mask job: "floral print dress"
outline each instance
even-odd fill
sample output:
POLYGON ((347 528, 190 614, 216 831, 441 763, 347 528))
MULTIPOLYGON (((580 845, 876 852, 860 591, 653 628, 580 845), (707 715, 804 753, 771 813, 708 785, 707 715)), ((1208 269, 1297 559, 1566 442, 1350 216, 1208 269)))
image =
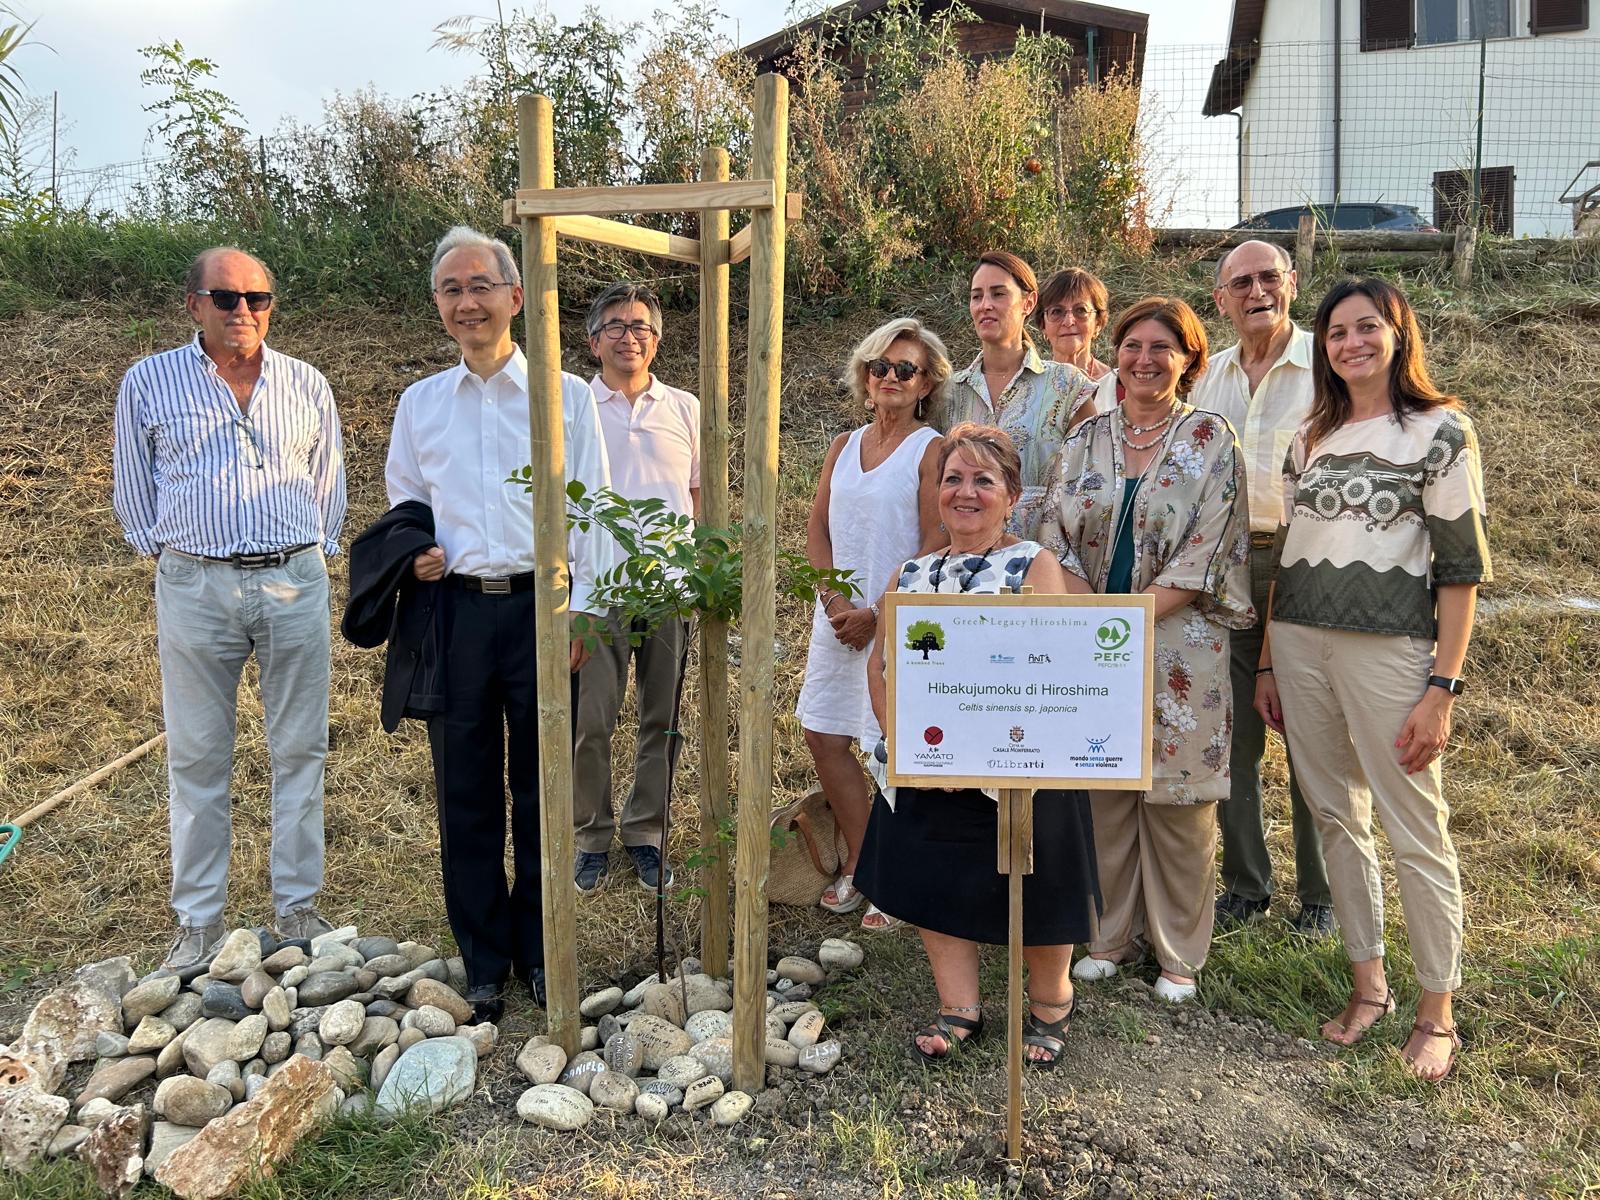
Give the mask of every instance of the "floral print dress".
MULTIPOLYGON (((1256 621, 1248 573, 1249 527, 1243 460, 1226 419, 1179 402, 1167 434, 1134 498, 1134 593, 1157 586, 1198 592, 1194 601, 1158 620, 1155 629, 1153 788, 1144 798, 1153 803, 1190 804, 1220 800, 1229 794, 1229 758, 1233 721, 1227 630, 1250 627, 1256 621)), ((1038 540, 1061 556, 1063 567, 1103 594, 1110 569, 1126 469, 1122 446, 1123 416, 1121 407, 1086 420, 1063 445, 1038 540)))

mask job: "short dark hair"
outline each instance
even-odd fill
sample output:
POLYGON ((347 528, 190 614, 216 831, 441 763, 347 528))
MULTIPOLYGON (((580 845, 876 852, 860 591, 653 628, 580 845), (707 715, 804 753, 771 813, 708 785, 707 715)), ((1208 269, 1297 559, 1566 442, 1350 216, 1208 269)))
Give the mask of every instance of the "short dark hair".
POLYGON ((266 277, 269 291, 276 291, 275 275, 267 264, 258 257, 234 245, 218 245, 201 250, 192 261, 187 270, 184 279, 185 295, 193 294, 204 286, 205 271, 210 261, 214 256, 224 253, 234 253, 242 255, 256 264, 266 277))
POLYGON ((596 297, 588 309, 585 325, 587 335, 592 338, 598 335, 606 311, 615 304, 635 302, 645 305, 650 315, 650 323, 656 336, 660 338, 663 327, 662 311, 659 299, 652 289, 641 283, 622 281, 612 285, 596 297))
POLYGON ((1120 314, 1113 330, 1112 347, 1119 347, 1130 328, 1143 320, 1156 320, 1168 329, 1178 340, 1183 351, 1193 357, 1179 377, 1177 391, 1178 396, 1186 396, 1206 368, 1208 360, 1208 341, 1203 324, 1192 308, 1184 300, 1168 296, 1149 296, 1135 303, 1120 314))
POLYGON ((1086 299, 1094 310, 1102 328, 1109 316, 1109 293, 1103 282, 1091 272, 1081 267, 1068 267, 1053 274, 1040 289, 1035 315, 1042 328, 1044 311, 1049 307, 1080 297, 1086 299))

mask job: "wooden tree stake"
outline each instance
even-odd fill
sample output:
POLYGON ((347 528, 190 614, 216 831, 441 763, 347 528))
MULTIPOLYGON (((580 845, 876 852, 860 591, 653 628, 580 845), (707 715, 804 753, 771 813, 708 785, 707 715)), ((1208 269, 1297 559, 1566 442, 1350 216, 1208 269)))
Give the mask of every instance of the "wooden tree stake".
MULTIPOLYGON (((744 564, 741 681, 739 800, 737 830, 733 1048, 735 1088, 753 1093, 764 1086, 768 908, 766 895, 773 764, 772 721, 776 587, 775 543, 785 248, 785 208, 777 205, 753 212, 748 341, 743 542, 744 564)), ((787 179, 788 83, 780 74, 764 74, 757 80, 752 177, 772 180, 776 197, 785 196, 787 179)))
MULTIPOLYGON (((729 847, 717 837, 730 811, 728 660, 728 622, 708 619, 700 625, 701 701, 701 846, 707 861, 701 880, 706 894, 702 903, 701 956, 704 971, 717 978, 727 977, 729 950, 729 847)), ((701 211, 700 234, 700 303, 701 501, 702 519, 711 527, 729 528, 729 212, 726 208, 701 211)), ((710 148, 702 154, 702 181, 726 181, 729 177, 729 155, 724 148, 710 148)))
MULTIPOLYGON (((543 925, 549 1035, 570 1056, 578 1051, 580 1028, 576 950, 575 890, 571 875, 574 839, 571 758, 570 695, 565 471, 556 254, 556 222, 546 216, 522 219, 527 371, 534 536, 541 838, 544 863, 559 865, 542 873, 543 925)), ((518 103, 519 176, 523 187, 554 188, 554 146, 551 101, 544 96, 523 96, 518 103)))

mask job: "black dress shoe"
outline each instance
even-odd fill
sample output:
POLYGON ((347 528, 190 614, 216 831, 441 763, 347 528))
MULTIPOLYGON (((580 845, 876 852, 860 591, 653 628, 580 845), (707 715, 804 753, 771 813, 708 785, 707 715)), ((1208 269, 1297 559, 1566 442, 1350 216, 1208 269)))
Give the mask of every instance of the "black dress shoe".
POLYGON ((519 977, 528 989, 536 1006, 542 1009, 546 1007, 546 985, 545 970, 543 966, 534 966, 523 972, 519 972, 519 977))
POLYGON ((492 984, 470 986, 464 997, 472 1008, 472 1019, 474 1024, 489 1023, 498 1023, 503 1015, 504 1003, 501 986, 492 984))

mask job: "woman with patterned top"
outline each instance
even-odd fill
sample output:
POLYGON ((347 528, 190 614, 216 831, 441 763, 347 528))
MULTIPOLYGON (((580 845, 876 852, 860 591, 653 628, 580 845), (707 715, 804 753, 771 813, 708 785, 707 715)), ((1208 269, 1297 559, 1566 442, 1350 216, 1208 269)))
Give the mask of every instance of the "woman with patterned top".
POLYGON ((1402 1056, 1415 1076, 1434 1082, 1448 1075, 1460 1046, 1452 1016, 1452 996, 1461 981, 1462 893, 1439 769, 1473 621, 1477 586, 1491 579, 1478 442, 1471 420, 1428 377, 1416 318, 1401 292, 1380 279, 1340 283, 1321 302, 1314 327, 1312 412, 1285 456, 1283 521, 1275 548, 1278 565, 1257 677, 1256 707, 1266 721, 1286 734, 1304 792, 1323 838, 1334 905, 1353 970, 1354 990, 1342 1013, 1322 1027, 1324 1037, 1349 1047, 1396 1007, 1384 970, 1382 879, 1372 833, 1375 809, 1390 841, 1421 998, 1402 1056))
POLYGON ((969 309, 982 350, 969 366, 952 376, 943 402, 932 410, 929 423, 943 432, 964 421, 996 426, 1007 434, 1021 461, 1022 494, 1010 519, 1009 531, 1020 538, 1035 539, 1052 464, 1069 431, 1093 412, 1094 384, 1078 366, 1041 359, 1026 330, 1027 319, 1037 305, 1037 280, 1030 266, 1017 256, 1001 250, 981 254, 970 282, 969 309))
MULTIPOLYGON (((948 790, 901 787, 882 789, 875 798, 857 870, 857 883, 880 907, 918 927, 940 1000, 935 1020, 912 1037, 914 1051, 932 1062, 950 1057, 983 1027, 978 978, 978 943, 1004 944, 1008 939, 1008 878, 994 869, 998 819, 995 797, 977 789, 948 790)), ((1052 555, 1007 531, 1021 492, 1021 462, 1006 433, 992 427, 961 423, 947 434, 939 454, 939 514, 949 540, 942 548, 905 563, 899 574, 898 591, 985 594, 1021 591, 1025 585, 1042 594, 1069 591, 1069 581, 1052 555)), ((1028 974, 1029 1012, 1024 1025, 1024 1056, 1037 1067, 1052 1067, 1062 1054, 1074 1002, 1070 973, 1073 943, 1087 939, 1098 898, 1087 801, 1083 792, 1043 790, 1035 795, 1035 870, 1024 879, 1023 938, 1028 974)), ((867 669, 873 707, 880 726, 886 728, 884 626, 881 620, 867 669)), ((886 752, 881 740, 872 762, 882 784, 886 752)))
POLYGON ((1072 970, 1078 980, 1108 979, 1150 945, 1162 970, 1154 992, 1172 1003, 1194 997, 1212 934, 1217 802, 1228 795, 1232 721, 1227 630, 1255 623, 1247 569, 1248 523, 1243 467, 1233 431, 1223 417, 1193 408, 1182 400, 1206 365, 1207 343, 1199 318, 1182 300, 1158 296, 1144 299, 1121 314, 1114 331, 1121 402, 1079 426, 1063 448, 1040 541, 1060 553, 1066 571, 1096 593, 1152 595, 1156 603, 1153 786, 1149 792, 1091 791, 1097 862, 1106 907, 1089 952, 1072 970))

